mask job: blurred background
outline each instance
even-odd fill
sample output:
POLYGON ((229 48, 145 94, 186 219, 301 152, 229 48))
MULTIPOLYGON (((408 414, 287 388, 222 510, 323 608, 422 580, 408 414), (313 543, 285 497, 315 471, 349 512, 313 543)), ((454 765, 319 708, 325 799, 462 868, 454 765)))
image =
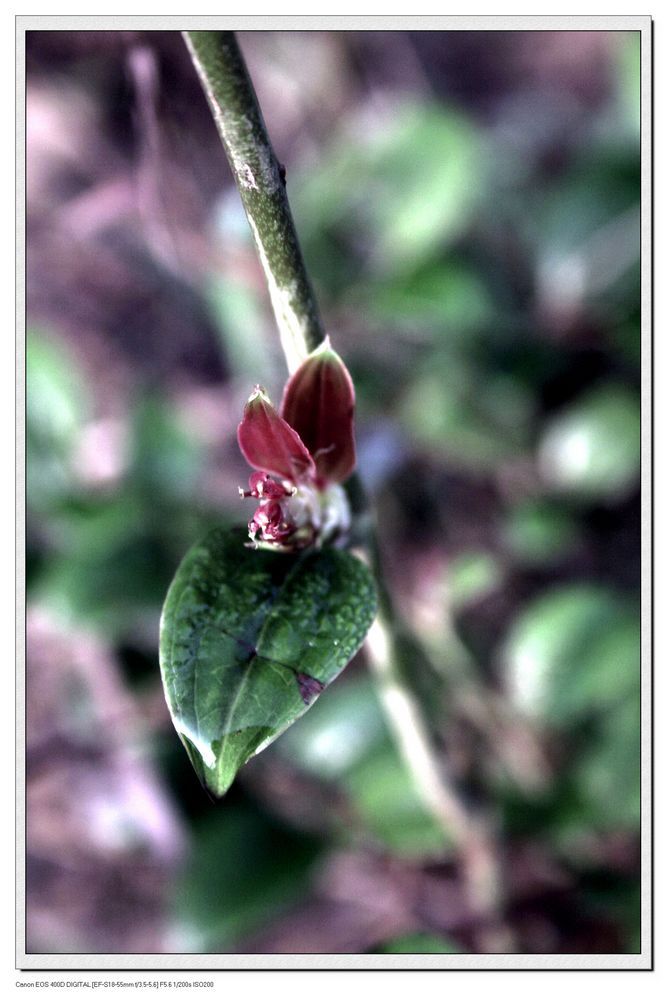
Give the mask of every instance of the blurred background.
MULTIPOLYGON (((639 952, 639 589, 640 585, 639 34, 616 32, 256 32, 239 36, 287 184, 296 224, 328 329, 357 383, 359 469, 377 505, 380 543, 405 627, 417 641, 409 681, 423 701, 443 763, 469 804, 489 817, 506 873, 505 922, 516 950, 532 954, 639 952)), ((460 860, 449 839, 425 812, 391 739, 362 652, 314 708, 243 771, 224 800, 214 805, 201 789, 170 722, 161 689, 157 651, 159 609, 185 550, 213 525, 243 523, 251 512, 236 490, 248 477, 234 438, 243 403, 257 381, 278 399, 286 375, 261 270, 207 105, 178 32, 33 31, 27 34, 27 640, 27 950, 34 952, 248 952, 253 953, 480 952, 490 947, 462 886, 460 860)))

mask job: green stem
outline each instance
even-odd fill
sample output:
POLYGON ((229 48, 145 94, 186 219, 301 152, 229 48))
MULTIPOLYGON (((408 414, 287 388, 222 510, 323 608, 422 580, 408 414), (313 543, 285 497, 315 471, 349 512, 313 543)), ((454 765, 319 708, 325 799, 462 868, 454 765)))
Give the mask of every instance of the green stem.
MULTIPOLYGON (((292 372, 324 338, 324 331, 298 243, 281 170, 270 143, 254 90, 233 32, 184 32, 185 40, 202 83, 239 190, 267 280, 288 366, 292 372)), ((406 668, 400 649, 399 627, 390 596, 383 583, 383 574, 368 502, 358 476, 353 475, 346 486, 366 558, 375 573, 380 595, 378 616, 370 632, 366 646, 385 712, 398 746, 425 806, 460 852, 471 904, 488 915, 498 911, 500 903, 500 878, 493 838, 467 807, 441 768, 418 700, 405 678, 406 668)))
POLYGON ((274 153, 250 77, 233 33, 216 31, 191 31, 183 33, 208 101, 240 194, 264 270, 289 370, 294 371, 311 351, 324 339, 324 330, 303 260, 286 193, 284 173, 274 153))

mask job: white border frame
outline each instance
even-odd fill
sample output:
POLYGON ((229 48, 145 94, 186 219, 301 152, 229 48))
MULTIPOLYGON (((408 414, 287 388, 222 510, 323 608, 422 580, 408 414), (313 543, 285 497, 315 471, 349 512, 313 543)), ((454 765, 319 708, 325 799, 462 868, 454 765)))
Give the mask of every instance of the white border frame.
POLYGON ((652 482, 653 361, 652 344, 652 18, 648 16, 569 15, 565 16, 374 16, 261 16, 257 15, 209 16, 64 16, 45 15, 16 17, 17 255, 17 597, 16 648, 17 652, 16 751, 16 968, 22 971, 78 970, 150 971, 304 970, 652 970, 653 911, 652 804, 652 482), (24 728, 25 688, 24 417, 25 395, 25 31, 32 30, 156 30, 158 21, 160 30, 206 29, 249 30, 423 30, 435 31, 560 30, 638 31, 641 35, 641 245, 642 443, 641 449, 642 521, 641 546, 642 563, 642 726, 641 759, 642 814, 641 835, 641 953, 633 955, 386 955, 94 954, 28 954, 25 950, 25 733, 24 728))

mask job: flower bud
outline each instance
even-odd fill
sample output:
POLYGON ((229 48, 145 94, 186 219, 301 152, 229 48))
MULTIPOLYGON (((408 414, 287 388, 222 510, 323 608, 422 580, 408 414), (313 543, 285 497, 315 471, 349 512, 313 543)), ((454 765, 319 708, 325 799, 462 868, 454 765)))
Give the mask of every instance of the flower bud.
POLYGON ((257 470, 274 475, 292 482, 314 475, 315 466, 310 454, 296 431, 276 412, 266 393, 260 386, 256 386, 245 407, 243 419, 238 427, 237 436, 240 449, 248 463, 257 470))
POLYGON ((316 479, 320 486, 330 483, 340 483, 347 479, 355 467, 356 459, 353 424, 355 399, 354 388, 349 372, 339 355, 332 349, 328 338, 312 353, 286 383, 281 408, 281 416, 295 432, 312 457, 316 470, 316 479))

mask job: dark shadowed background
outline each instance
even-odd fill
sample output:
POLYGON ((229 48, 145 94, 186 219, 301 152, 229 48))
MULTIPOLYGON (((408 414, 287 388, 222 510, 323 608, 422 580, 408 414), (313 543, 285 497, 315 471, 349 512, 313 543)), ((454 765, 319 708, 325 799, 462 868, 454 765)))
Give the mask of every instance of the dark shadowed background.
MULTIPOLYGON (((442 760, 468 800, 492 816, 507 871, 507 921, 518 950, 534 954, 638 952, 639 936, 639 34, 615 32, 257 32, 239 36, 281 162, 306 260, 334 343, 357 383, 359 470, 377 503, 380 540, 401 613, 424 647, 411 680, 423 696, 442 760)), ((215 128, 181 37, 177 32, 32 31, 27 40, 28 411, 27 948, 34 952, 466 952, 483 950, 485 937, 462 892, 458 857, 423 808, 391 740, 362 653, 307 715, 245 769, 223 802, 213 805, 199 786, 169 719, 158 676, 157 641, 160 606, 181 555, 212 525, 247 521, 250 511, 236 490, 248 477, 234 434, 248 391, 259 381, 278 399, 285 372, 262 274, 215 128)))

